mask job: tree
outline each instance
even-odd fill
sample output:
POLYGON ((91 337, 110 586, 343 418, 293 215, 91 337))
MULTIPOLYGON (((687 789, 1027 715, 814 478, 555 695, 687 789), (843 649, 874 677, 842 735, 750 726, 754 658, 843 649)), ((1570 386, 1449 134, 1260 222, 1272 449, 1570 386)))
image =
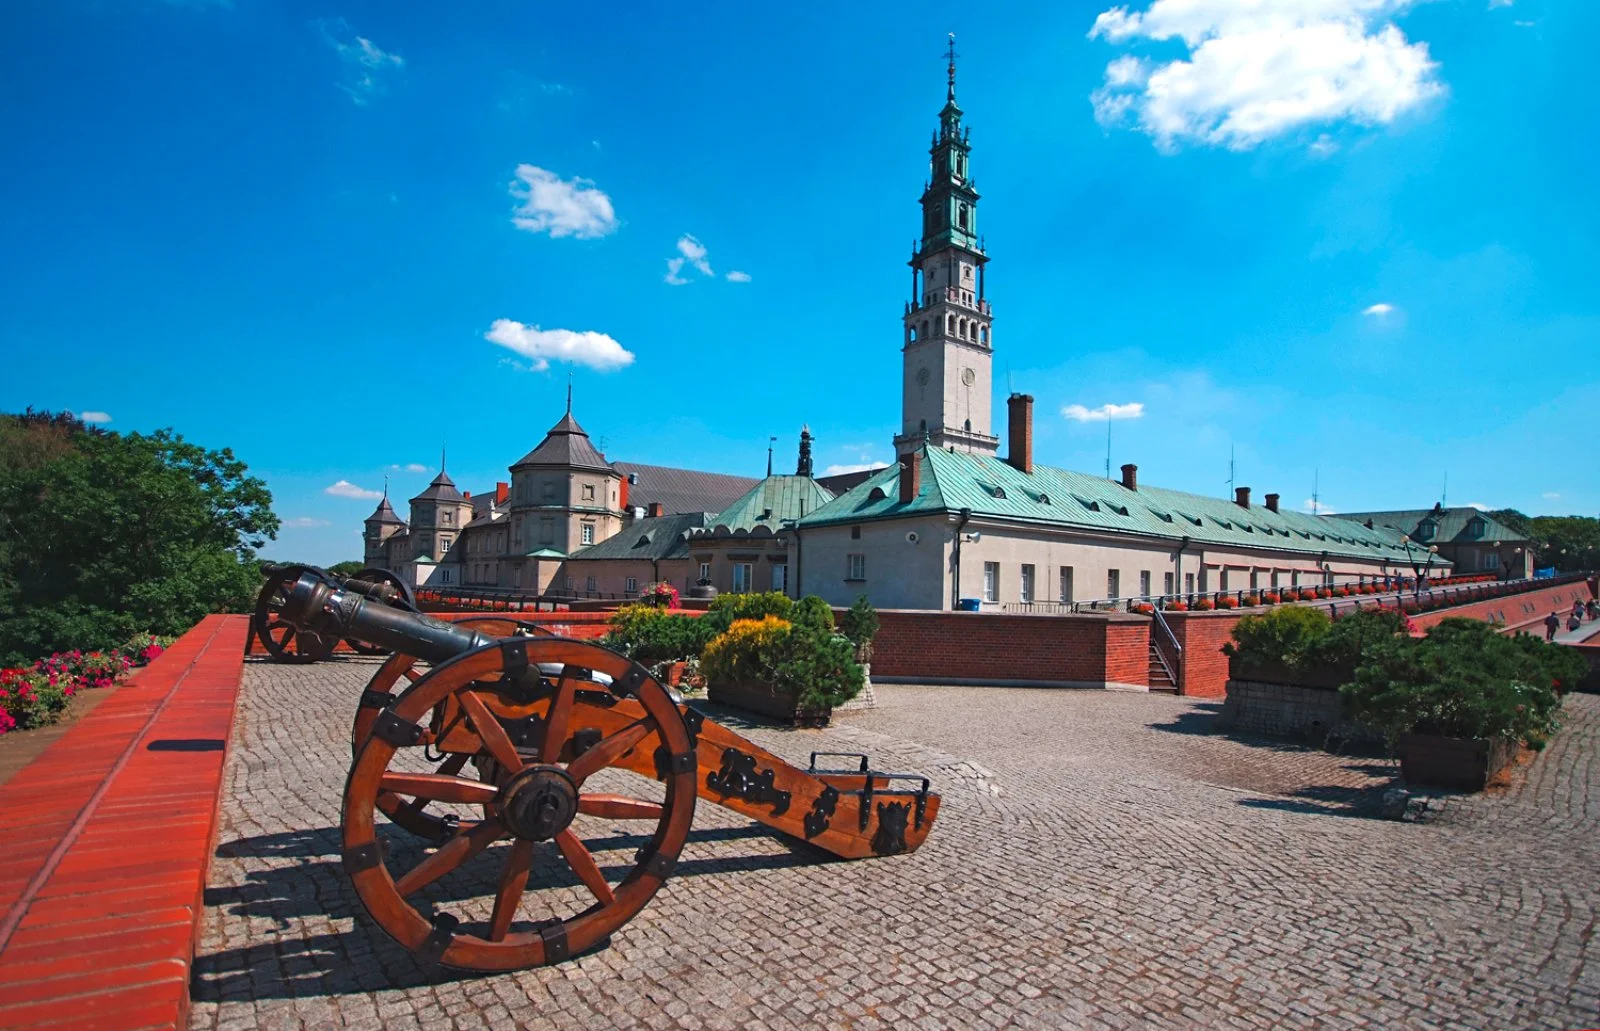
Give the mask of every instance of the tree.
POLYGON ((1553 566, 1561 572, 1594 570, 1600 567, 1600 520, 1583 516, 1539 516, 1530 521, 1530 535, 1533 539, 1536 558, 1541 567, 1553 566))
POLYGON ((256 551, 279 527, 267 488, 228 450, 205 450, 169 430, 123 434, 86 427, 71 416, 31 412, 0 416, 0 664, 22 662, 56 650, 109 648, 138 631, 179 634, 208 612, 248 610, 260 583, 256 551))
POLYGON ((1531 521, 1529 517, 1518 510, 1510 508, 1486 512, 1488 517, 1525 536, 1531 537, 1531 521))
POLYGON ((351 560, 339 562, 327 568, 329 572, 336 575, 349 577, 367 568, 366 562, 351 560))

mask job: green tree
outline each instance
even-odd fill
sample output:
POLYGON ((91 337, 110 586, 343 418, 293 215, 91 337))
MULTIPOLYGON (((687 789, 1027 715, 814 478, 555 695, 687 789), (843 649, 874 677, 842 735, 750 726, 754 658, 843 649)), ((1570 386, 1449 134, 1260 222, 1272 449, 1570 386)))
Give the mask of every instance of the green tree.
POLYGON ((179 634, 208 612, 248 610, 260 583, 256 551, 279 527, 267 488, 228 450, 205 450, 169 430, 123 434, 90 429, 72 417, 31 412, 0 416, 0 663, 19 663, 64 648, 111 648, 137 631, 179 634))
POLYGON ((1530 528, 1537 564, 1541 567, 1553 566, 1563 572, 1600 569, 1600 520, 1583 516, 1541 516, 1530 519, 1530 528))
POLYGON ((352 560, 339 562, 327 568, 330 573, 341 576, 351 576, 367 568, 366 564, 361 561, 352 560))

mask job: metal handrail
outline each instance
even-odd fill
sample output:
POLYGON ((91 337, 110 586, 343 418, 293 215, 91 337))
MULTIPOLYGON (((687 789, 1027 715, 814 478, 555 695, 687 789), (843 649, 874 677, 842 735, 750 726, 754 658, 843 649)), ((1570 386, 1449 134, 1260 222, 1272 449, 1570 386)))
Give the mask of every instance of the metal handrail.
POLYGON ((1170 681, 1175 685, 1180 684, 1179 672, 1181 669, 1183 649, 1175 634, 1165 619, 1160 608, 1156 608, 1152 613, 1154 625, 1160 627, 1162 633, 1158 635, 1152 634, 1151 641, 1155 655, 1170 681), (1173 654, 1170 659, 1165 652, 1169 645, 1173 654))

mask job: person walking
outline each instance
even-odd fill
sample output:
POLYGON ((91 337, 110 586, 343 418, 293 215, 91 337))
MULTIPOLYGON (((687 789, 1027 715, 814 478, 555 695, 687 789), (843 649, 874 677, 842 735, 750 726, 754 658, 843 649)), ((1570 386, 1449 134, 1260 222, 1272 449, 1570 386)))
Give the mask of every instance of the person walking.
POLYGON ((1550 615, 1544 621, 1546 629, 1546 638, 1547 642, 1553 642, 1555 637, 1561 626, 1561 619, 1556 611, 1552 611, 1550 615))
POLYGON ((1588 618, 1592 621, 1600 619, 1600 601, 1592 600, 1588 604, 1588 618))

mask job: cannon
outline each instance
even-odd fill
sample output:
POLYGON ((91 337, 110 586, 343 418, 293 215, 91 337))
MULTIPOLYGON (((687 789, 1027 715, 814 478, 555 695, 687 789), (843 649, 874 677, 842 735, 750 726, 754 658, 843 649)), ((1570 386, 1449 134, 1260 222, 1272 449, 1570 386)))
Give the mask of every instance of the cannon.
POLYGON ((450 623, 384 604, 326 576, 307 571, 289 589, 280 616, 304 633, 359 640, 393 652, 361 697, 352 737, 353 760, 344 792, 341 825, 342 864, 372 920, 423 963, 483 973, 558 963, 599 945, 639 913, 672 873, 691 829, 696 801, 704 799, 846 859, 911 853, 926 840, 941 803, 926 777, 877 771, 863 754, 814 753, 804 771, 697 712, 634 661, 596 644, 532 631, 506 618, 450 623), (638 826, 638 833, 598 843, 626 842, 623 863, 602 868, 580 830, 582 819, 638 826), (378 833, 380 815, 425 840, 431 851, 418 861, 399 862, 401 850, 378 833))
MULTIPOLYGON (((290 589, 301 576, 310 573, 326 580, 339 583, 360 594, 411 611, 418 611, 412 587, 390 570, 372 567, 361 570, 353 577, 337 577, 317 567, 295 564, 265 566, 263 586, 258 594, 252 620, 252 633, 275 661, 299 664, 316 662, 330 655, 340 639, 311 631, 302 631, 281 614, 290 589)), ((384 649, 356 639, 346 638, 346 644, 359 653, 372 655, 384 653, 384 649)))

